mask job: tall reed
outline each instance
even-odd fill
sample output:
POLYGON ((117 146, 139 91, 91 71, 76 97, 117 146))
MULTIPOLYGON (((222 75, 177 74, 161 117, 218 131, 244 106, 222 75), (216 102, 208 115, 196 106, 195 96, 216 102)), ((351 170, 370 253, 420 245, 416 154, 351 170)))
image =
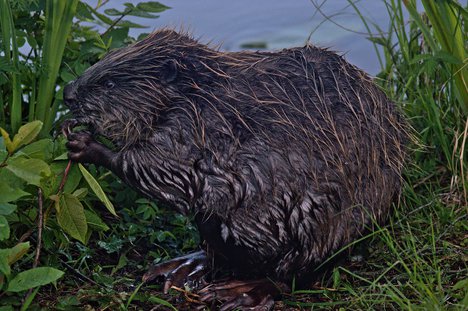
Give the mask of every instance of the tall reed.
POLYGON ((460 106, 464 111, 465 115, 468 114, 468 62, 466 56, 466 33, 463 28, 468 12, 455 1, 451 0, 440 1, 428 0, 421 0, 429 23, 426 23, 416 10, 416 0, 405 0, 404 3, 414 21, 421 30, 426 41, 434 53, 445 53, 452 58, 447 65, 450 76, 454 83, 454 91, 460 106))
MULTIPOLYGON (((1 47, 4 53, 4 59, 6 64, 11 64, 13 70, 10 71, 8 75, 12 86, 12 94, 7 103, 10 113, 10 125, 13 132, 16 132, 20 127, 22 119, 22 103, 21 99, 22 93, 20 77, 18 65, 19 63, 19 57, 17 41, 13 18, 9 0, 0 0, 0 21, 2 40, 2 45, 1 47)), ((1 122, 4 127, 6 122, 4 114, 3 116, 4 110, 3 96, 2 96, 0 107, 2 114, 1 122)))
MULTIPOLYGON (((427 176, 433 176, 429 180, 437 181, 441 187, 450 186, 450 192, 459 192, 462 188, 465 203, 467 199, 468 184, 466 171, 468 167, 467 161, 468 91, 467 87, 468 73, 466 20, 468 13, 456 0, 422 0, 423 7, 417 7, 417 0, 384 0, 391 22, 387 32, 376 26, 377 34, 370 33, 372 41, 383 48, 381 57, 386 63, 377 79, 390 94, 392 98, 401 104, 417 132, 424 148, 414 154, 415 162, 427 176)), ((351 4, 355 1, 348 0, 351 4)))
POLYGON ((56 83, 66 42, 77 7, 78 0, 47 0, 45 11, 45 31, 41 62, 42 64, 43 72, 39 78, 37 96, 36 102, 31 102, 29 117, 33 120, 42 120, 44 125, 41 133, 46 134, 50 132, 57 111, 58 101, 53 101, 54 96, 56 89, 56 83))

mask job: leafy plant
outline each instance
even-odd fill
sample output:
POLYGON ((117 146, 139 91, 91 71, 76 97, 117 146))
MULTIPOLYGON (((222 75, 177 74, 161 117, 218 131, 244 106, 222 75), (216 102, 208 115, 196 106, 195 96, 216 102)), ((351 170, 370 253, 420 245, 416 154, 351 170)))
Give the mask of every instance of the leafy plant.
POLYGON ((29 289, 22 305, 23 310, 30 306, 40 287, 54 282, 62 276, 67 265, 60 257, 69 255, 65 250, 71 245, 87 245, 93 233, 100 234, 111 229, 106 223, 111 222, 116 215, 115 208, 105 193, 113 193, 113 189, 108 184, 116 179, 92 166, 87 168, 67 161, 64 137, 51 138, 54 122, 63 118, 62 91, 64 85, 82 73, 110 49, 121 47, 136 40, 128 36, 129 28, 143 26, 126 21, 123 17, 130 15, 154 18, 168 7, 156 2, 143 2, 136 5, 127 3, 123 12, 108 9, 101 13, 101 8, 109 1, 99 1, 96 8, 77 0, 66 1, 52 0, 29 0, 7 1, 1 0, 0 8, 0 199, 0 306, 19 306, 22 299, 13 299, 29 289), (83 22, 105 28, 101 34, 91 26, 82 26, 83 22), (30 241, 36 242, 31 252, 30 241), (45 252, 49 256, 39 256, 45 252), (102 215, 108 218, 105 222, 102 215))

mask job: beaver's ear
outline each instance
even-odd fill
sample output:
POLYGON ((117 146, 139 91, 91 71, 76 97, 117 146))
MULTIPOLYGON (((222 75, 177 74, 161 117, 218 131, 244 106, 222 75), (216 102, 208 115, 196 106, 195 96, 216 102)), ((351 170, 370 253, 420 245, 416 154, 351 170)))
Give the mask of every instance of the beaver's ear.
POLYGON ((175 82, 178 76, 179 65, 178 65, 177 61, 173 59, 165 60, 161 67, 161 78, 163 82, 167 83, 171 83, 175 82))

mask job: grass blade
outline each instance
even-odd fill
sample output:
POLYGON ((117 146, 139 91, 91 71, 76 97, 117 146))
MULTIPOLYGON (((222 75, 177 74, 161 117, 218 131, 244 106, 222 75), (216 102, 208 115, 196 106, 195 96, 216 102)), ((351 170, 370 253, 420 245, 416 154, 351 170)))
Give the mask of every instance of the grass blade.
POLYGON ((22 102, 21 97, 22 92, 20 79, 18 71, 19 68, 18 63, 19 63, 18 48, 16 38, 15 27, 10 5, 8 0, 0 0, 0 22, 2 30, 2 34, 3 46, 5 54, 5 59, 13 64, 15 71, 10 73, 10 75, 12 86, 12 97, 10 103, 10 120, 12 132, 15 133, 21 125, 22 119, 22 102))

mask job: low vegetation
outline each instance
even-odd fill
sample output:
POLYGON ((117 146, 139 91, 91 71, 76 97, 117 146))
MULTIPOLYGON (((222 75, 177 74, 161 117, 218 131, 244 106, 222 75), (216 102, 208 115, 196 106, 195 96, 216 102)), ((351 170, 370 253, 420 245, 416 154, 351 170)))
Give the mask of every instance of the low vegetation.
MULTIPOLYGON (((110 1, 99 1, 96 8, 78 0, 0 0, 0 310, 51 308, 61 310, 81 308, 108 309, 148 309, 152 308, 188 310, 198 298, 185 289, 175 289, 168 295, 162 295, 160 285, 141 285, 141 277, 148 265, 195 249, 200 241, 189 219, 173 213, 167 208, 142 198, 105 170, 92 166, 84 167, 69 162, 58 126, 67 115, 62 100, 62 88, 111 49, 126 45, 138 39, 129 36, 129 29, 143 26, 127 21, 128 16, 155 18, 168 7, 156 2, 142 2, 138 5, 127 4, 122 11, 112 9, 110 1)), ((401 200, 387 225, 379 228, 353 245, 354 251, 342 250, 350 256, 308 289, 295 289, 277 304, 277 309, 370 310, 468 310, 468 204, 468 129, 467 8, 453 0, 422 0, 417 8, 415 0, 384 0, 391 22, 388 29, 382 29, 366 19, 354 0, 348 0, 367 28, 382 65, 377 81, 406 114, 413 129, 410 159, 405 175, 406 184, 401 200)))

